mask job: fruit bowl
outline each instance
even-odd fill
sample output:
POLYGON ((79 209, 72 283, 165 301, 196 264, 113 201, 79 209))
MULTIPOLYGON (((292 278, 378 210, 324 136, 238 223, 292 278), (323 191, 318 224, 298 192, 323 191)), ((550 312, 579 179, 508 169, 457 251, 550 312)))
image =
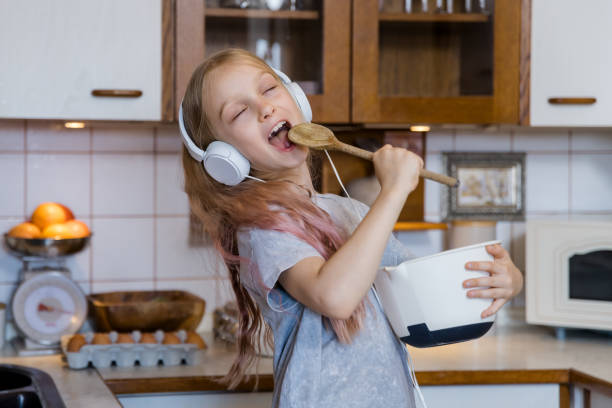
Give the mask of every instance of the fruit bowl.
POLYGON ((85 248, 89 242, 91 235, 80 238, 61 239, 41 238, 21 238, 10 236, 5 233, 3 238, 8 249, 22 256, 52 257, 71 255, 79 252, 85 248))

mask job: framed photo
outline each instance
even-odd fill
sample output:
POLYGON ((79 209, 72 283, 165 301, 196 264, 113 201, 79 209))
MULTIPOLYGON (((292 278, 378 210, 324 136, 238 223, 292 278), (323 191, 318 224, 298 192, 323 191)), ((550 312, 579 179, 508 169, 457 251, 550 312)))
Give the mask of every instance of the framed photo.
POLYGON ((525 153, 472 152, 450 153, 444 152, 443 157, 443 167, 447 174, 458 179, 460 183, 459 187, 445 189, 443 211, 445 220, 465 219, 518 221, 524 220, 525 206, 525 153))

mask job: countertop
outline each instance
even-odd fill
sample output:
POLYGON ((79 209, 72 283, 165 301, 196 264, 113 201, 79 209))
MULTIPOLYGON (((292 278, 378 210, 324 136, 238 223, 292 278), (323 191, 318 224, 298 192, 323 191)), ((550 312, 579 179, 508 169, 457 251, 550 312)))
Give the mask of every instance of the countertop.
MULTIPOLYGON (((59 393, 65 404, 69 408, 121 408, 120 404, 112 392, 105 384, 98 374, 95 369, 77 370, 72 370, 67 367, 61 355, 51 355, 47 356, 25 357, 12 357, 0 356, 0 364, 11 364, 35 368, 43 371, 50 375, 58 389, 59 393)), ((11 351, 4 353, 9 355, 11 351)))
MULTIPOLYGON (((537 383, 575 384, 612 394, 612 337, 605 334, 585 331, 568 331, 566 339, 562 341, 557 340, 551 328, 527 325, 520 321, 498 319, 492 329, 483 337, 473 341, 427 349, 409 348, 416 370, 417 379, 421 385, 537 383)), ((194 366, 118 367, 99 369, 70 370, 60 355, 40 357, 0 357, 0 363, 15 364, 36 367, 49 373, 58 387, 61 395, 68 407, 120 407, 113 394, 164 392, 221 391, 226 389, 216 381, 228 371, 235 355, 234 348, 213 340, 211 333, 204 333, 204 338, 210 347, 201 354, 202 363, 194 366)), ((272 358, 261 358, 257 367, 260 391, 269 391, 273 389, 272 358)), ((253 381, 241 385, 237 390, 248 391, 253 389, 253 381)))
MULTIPOLYGON (((488 333, 477 340, 432 348, 420 349, 408 347, 414 363, 417 379, 420 385, 479 384, 537 383, 588 384, 612 393, 612 337, 604 334, 586 331, 568 331, 565 341, 558 341, 552 328, 528 325, 521 321, 506 319, 501 326, 497 322, 488 333)), ((208 335, 204 337, 211 348, 205 352, 203 364, 195 366, 159 367, 152 368, 140 367, 121 368, 113 367, 99 370, 100 375, 115 393, 149 392, 153 389, 166 391, 223 390, 223 386, 215 381, 226 373, 232 362, 235 354, 233 349, 213 341, 208 335)), ((260 375, 258 390, 269 391, 273 389, 272 372, 272 358, 261 358, 257 368, 260 375)), ((239 390, 252 390, 251 382, 242 386, 239 390)))

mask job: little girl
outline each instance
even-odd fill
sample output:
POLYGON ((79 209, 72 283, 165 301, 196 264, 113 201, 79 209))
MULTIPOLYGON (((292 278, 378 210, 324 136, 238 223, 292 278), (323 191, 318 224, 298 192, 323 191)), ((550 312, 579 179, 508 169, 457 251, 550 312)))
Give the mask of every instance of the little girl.
MULTIPOLYGON (((414 407, 415 403, 405 347, 394 335, 373 293, 372 284, 380 266, 398 264, 410 258, 410 254, 391 234, 407 196, 416 188, 423 163, 418 156, 404 149, 385 146, 374 153, 373 165, 382 190, 371 207, 333 194, 319 194, 314 190, 309 169, 309 149, 292 143, 287 138, 289 128, 309 119, 309 107, 304 105, 305 98, 295 94, 294 84, 253 55, 243 50, 229 49, 213 55, 196 68, 190 80, 182 103, 181 124, 186 147, 183 153, 185 188, 192 210, 201 221, 227 266, 239 309, 238 355, 225 380, 231 388, 237 385, 254 362, 264 321, 272 331, 274 339, 274 407, 414 407), (226 163, 224 157, 245 156, 244 164, 226 163), (213 141, 224 141, 221 154, 213 153, 213 141)), ((493 314, 522 288, 522 276, 503 248, 497 245, 486 248, 495 261, 469 263, 467 268, 490 272, 490 276, 464 281, 464 287, 490 287, 485 289, 468 291, 468 296, 495 299, 482 317, 493 314)))

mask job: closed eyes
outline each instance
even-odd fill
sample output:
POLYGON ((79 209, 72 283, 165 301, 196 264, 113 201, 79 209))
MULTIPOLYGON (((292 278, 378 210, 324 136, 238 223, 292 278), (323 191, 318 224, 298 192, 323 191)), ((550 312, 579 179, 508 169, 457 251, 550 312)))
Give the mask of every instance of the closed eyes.
MULTIPOLYGON (((247 107, 243 107, 238 113, 232 117, 231 121, 235 121, 245 110, 246 112, 247 107)), ((271 86, 264 91, 263 93, 266 94, 271 91, 277 88, 278 85, 274 84, 275 85, 271 86)))

